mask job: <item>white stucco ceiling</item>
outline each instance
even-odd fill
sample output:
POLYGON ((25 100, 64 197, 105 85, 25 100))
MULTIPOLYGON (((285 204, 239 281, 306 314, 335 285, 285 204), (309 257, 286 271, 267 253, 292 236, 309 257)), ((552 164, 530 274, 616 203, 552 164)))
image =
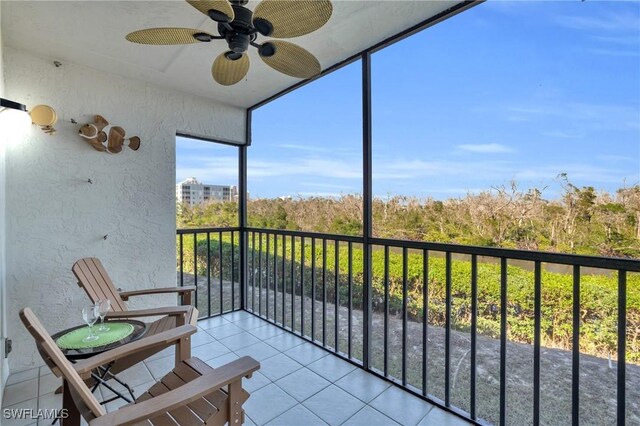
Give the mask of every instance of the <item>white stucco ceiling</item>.
MULTIPOLYGON (((129 43, 125 39, 125 35, 135 30, 152 27, 184 27, 200 29, 217 34, 217 25, 182 0, 158 1, 86 1, 2 1, 2 31, 5 44, 64 62, 69 61, 209 98, 237 106, 248 107, 290 86, 299 80, 277 72, 263 63, 254 48, 250 50, 251 67, 246 79, 233 86, 227 87, 216 84, 211 77, 211 65, 214 58, 227 48, 223 40, 184 46, 146 46, 129 43)), ((334 12, 329 22, 319 30, 308 35, 288 40, 300 45, 316 55, 324 69, 455 5, 459 0, 440 1, 372 0, 333 0, 334 12)), ((247 7, 254 9, 257 2, 251 1, 247 7)))

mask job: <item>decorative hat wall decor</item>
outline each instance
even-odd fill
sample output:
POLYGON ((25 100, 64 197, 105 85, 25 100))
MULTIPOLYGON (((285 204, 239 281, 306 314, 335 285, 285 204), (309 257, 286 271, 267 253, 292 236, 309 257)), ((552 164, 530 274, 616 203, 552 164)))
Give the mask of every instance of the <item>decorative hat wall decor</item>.
POLYGON ((127 146, 136 152, 140 146, 140 138, 136 136, 129 138, 125 138, 125 131, 122 127, 109 125, 108 121, 100 115, 96 115, 94 119, 95 123, 89 123, 82 126, 79 131, 79 135, 89 144, 95 149, 100 152, 117 153, 122 152, 123 146, 127 146))

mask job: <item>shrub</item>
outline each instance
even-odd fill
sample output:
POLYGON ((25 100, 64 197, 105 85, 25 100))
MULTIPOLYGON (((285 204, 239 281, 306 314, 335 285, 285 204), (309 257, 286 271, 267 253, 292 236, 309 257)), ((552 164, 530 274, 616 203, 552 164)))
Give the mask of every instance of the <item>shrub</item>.
MULTIPOLYGON (((581 340, 581 351, 598 356, 615 356, 617 344, 617 278, 615 274, 582 274, 581 279, 581 340)), ((573 275, 542 270, 541 338, 544 345, 568 349, 572 341, 573 289, 573 275)), ((533 344, 534 292, 534 274, 521 266, 508 265, 507 274, 507 336, 510 341, 533 344)), ((494 338, 500 337, 500 265, 486 261, 478 261, 477 327, 478 333, 494 338)), ((454 330, 469 331, 471 319, 471 261, 464 259, 453 259, 451 266, 451 325, 454 330)), ((427 283, 428 301, 427 313, 430 325, 443 327, 446 320, 446 264, 444 258, 434 254, 429 257, 427 283)), ((628 362, 640 363, 640 274, 628 274, 627 328, 628 362)), ((410 252, 407 261, 407 306, 409 318, 420 322, 423 314, 423 259, 421 254, 410 252)), ((302 295, 301 275, 305 284, 303 293, 309 298, 312 293, 311 248, 308 238, 305 248, 305 264, 302 268, 300 242, 297 238, 296 251, 292 257, 288 241, 284 278, 285 282, 290 283, 292 262, 295 275, 295 293, 302 295)), ((231 280, 231 254, 233 250, 235 261, 234 275, 238 280, 239 248, 237 244, 231 245, 229 235, 225 234, 220 242, 217 238, 211 240, 211 275, 217 275, 222 264, 223 279, 231 280), (220 262, 220 247, 222 247, 222 262, 220 262)), ((327 262, 326 271, 322 267, 323 252, 321 244, 317 244, 315 260, 316 296, 321 298, 323 278, 326 274, 327 301, 333 301, 335 296, 335 247, 328 243, 326 253, 327 262)), ((403 304, 403 271, 402 254, 391 251, 389 255, 389 309, 391 314, 401 313, 403 304)), ((372 254, 372 308, 377 311, 384 311, 385 282, 384 277, 384 250, 374 250, 372 254)), ((352 259, 352 304, 355 309, 362 309, 363 250, 353 246, 352 259)), ((338 294, 341 304, 348 299, 348 247, 344 244, 339 246, 338 294)), ((206 276, 206 235, 197 238, 197 271, 200 276, 206 276)), ((184 236, 183 268, 185 272, 193 273, 193 238, 184 236)), ((263 236, 261 252, 257 239, 255 249, 249 248, 248 259, 257 258, 266 256, 266 236, 263 236)), ((280 251, 276 256, 279 283, 283 278, 281 270, 283 259, 280 251)), ((270 258, 273 263, 273 236, 270 240, 270 258)), ((273 290, 273 275, 268 279, 273 290)), ((282 247, 282 238, 278 237, 278 246, 282 247)), ((268 282, 263 274, 263 283, 268 282)))

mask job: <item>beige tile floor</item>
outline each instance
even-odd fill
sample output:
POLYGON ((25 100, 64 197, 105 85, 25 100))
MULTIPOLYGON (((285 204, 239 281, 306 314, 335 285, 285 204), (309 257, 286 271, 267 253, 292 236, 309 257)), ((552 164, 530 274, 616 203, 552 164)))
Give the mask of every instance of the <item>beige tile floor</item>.
MULTIPOLYGON (((223 316, 200 321, 198 330, 192 341, 192 353, 214 367, 218 367, 241 356, 249 355, 261 362, 261 369, 242 385, 252 394, 245 406, 247 424, 252 425, 394 425, 417 425, 462 426, 468 423, 352 365, 322 349, 278 328, 246 312, 234 312, 223 316)), ((45 366, 12 374, 9 378, 2 403, 2 409, 30 408, 34 411, 61 408, 61 396, 53 394, 60 382, 45 366)), ((173 349, 167 349, 122 373, 138 395, 173 368, 173 349)), ((0 423, 7 426, 18 425, 51 424, 51 419, 29 420, 3 419, 0 423)), ((101 387, 95 394, 99 400, 108 399, 112 392, 101 387)), ((106 404, 107 411, 115 410, 126 402, 119 400, 106 404)))

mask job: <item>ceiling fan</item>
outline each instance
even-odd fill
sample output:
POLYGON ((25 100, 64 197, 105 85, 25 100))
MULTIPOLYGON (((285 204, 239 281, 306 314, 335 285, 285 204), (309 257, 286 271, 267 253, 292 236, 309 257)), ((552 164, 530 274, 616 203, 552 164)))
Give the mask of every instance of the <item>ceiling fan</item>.
POLYGON ((317 58, 305 49, 287 41, 270 39, 261 43, 256 42, 258 35, 275 38, 288 38, 300 36, 316 31, 330 19, 333 9, 332 3, 328 0, 264 0, 252 11, 245 7, 249 0, 185 0, 193 7, 218 23, 218 36, 197 29, 181 28, 153 28, 136 31, 127 35, 126 39, 131 42, 150 45, 177 45, 208 42, 215 40, 226 40, 229 50, 219 55, 214 61, 212 67, 212 75, 215 81, 222 85, 229 86, 237 83, 244 78, 248 71, 250 64, 248 53, 249 45, 257 48, 258 56, 271 68, 290 76, 300 78, 310 78, 320 73, 321 68, 317 58))

